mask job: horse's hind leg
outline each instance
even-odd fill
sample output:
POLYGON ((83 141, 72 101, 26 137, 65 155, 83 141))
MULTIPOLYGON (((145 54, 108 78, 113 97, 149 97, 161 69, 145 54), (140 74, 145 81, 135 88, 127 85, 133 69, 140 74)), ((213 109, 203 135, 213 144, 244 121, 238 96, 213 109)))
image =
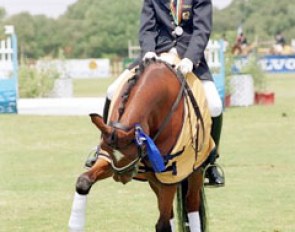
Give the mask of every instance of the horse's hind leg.
POLYGON ((79 176, 76 183, 76 190, 73 202, 71 214, 69 222, 69 232, 80 232, 84 231, 86 212, 86 206, 87 196, 92 186, 96 181, 104 179, 112 176, 112 171, 109 162, 103 159, 99 158, 96 162, 94 166, 88 171, 79 176))
POLYGON ((188 189, 186 199, 186 203, 188 215, 190 231, 193 232, 203 232, 201 229, 200 212, 200 208, 202 203, 201 200, 201 193, 203 182, 202 170, 198 170, 193 173, 188 179, 188 189))

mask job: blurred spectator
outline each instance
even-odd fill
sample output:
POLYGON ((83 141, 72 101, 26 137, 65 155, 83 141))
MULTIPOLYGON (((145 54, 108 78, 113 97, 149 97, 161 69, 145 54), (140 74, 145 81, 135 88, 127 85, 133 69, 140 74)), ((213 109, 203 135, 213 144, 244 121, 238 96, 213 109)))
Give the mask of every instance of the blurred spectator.
POLYGON ((242 32, 237 36, 236 40, 236 44, 239 45, 243 50, 246 46, 247 47, 248 44, 247 39, 243 32, 242 32))
POLYGON ((285 51, 284 50, 286 44, 286 41, 282 33, 280 32, 279 32, 275 35, 275 39, 274 52, 276 54, 281 54, 285 51))
POLYGON ((282 45, 280 46, 284 47, 286 43, 286 41, 282 33, 280 32, 278 32, 275 36, 275 40, 277 45, 282 45))
POLYGON ((247 54, 248 54, 249 51, 248 46, 248 42, 246 37, 243 32, 239 32, 239 33, 236 39, 234 46, 232 48, 232 54, 236 55, 247 54))

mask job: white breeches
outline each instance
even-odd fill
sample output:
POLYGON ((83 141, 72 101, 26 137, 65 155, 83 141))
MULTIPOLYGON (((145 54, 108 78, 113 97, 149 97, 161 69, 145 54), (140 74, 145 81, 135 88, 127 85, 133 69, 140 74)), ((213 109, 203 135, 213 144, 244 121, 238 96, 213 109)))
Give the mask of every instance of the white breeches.
POLYGON ((221 115, 223 108, 221 99, 219 95, 216 87, 214 82, 213 81, 205 80, 200 81, 202 82, 206 97, 208 104, 209 109, 211 116, 212 117, 216 117, 220 115, 221 115))
MULTIPOLYGON (((219 116, 222 112, 223 108, 221 99, 219 95, 216 87, 213 81, 205 80, 200 81, 202 82, 205 92, 206 97, 208 104, 209 109, 211 116, 211 117, 215 117, 219 116)), ((107 93, 107 98, 111 101, 113 97, 115 92, 121 84, 121 82, 125 79, 126 75, 128 75, 133 74, 131 70, 126 69, 108 88, 107 93)))

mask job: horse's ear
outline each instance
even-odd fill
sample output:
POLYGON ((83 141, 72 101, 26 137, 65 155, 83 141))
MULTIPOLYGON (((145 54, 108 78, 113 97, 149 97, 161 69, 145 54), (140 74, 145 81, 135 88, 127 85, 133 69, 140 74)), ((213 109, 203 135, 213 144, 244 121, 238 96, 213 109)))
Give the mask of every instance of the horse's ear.
POLYGON ((98 114, 94 113, 92 113, 89 115, 91 118, 91 120, 96 126, 103 134, 107 134, 109 133, 111 129, 105 124, 102 116, 98 114))

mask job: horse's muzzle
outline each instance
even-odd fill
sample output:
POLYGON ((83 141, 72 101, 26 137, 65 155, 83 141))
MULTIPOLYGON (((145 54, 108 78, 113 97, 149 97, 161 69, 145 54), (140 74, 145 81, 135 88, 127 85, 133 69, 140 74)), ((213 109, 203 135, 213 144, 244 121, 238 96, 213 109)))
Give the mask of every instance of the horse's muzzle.
POLYGON ((116 182, 120 182, 125 185, 126 184, 132 180, 133 176, 134 175, 119 175, 115 174, 114 173, 113 178, 116 182))

